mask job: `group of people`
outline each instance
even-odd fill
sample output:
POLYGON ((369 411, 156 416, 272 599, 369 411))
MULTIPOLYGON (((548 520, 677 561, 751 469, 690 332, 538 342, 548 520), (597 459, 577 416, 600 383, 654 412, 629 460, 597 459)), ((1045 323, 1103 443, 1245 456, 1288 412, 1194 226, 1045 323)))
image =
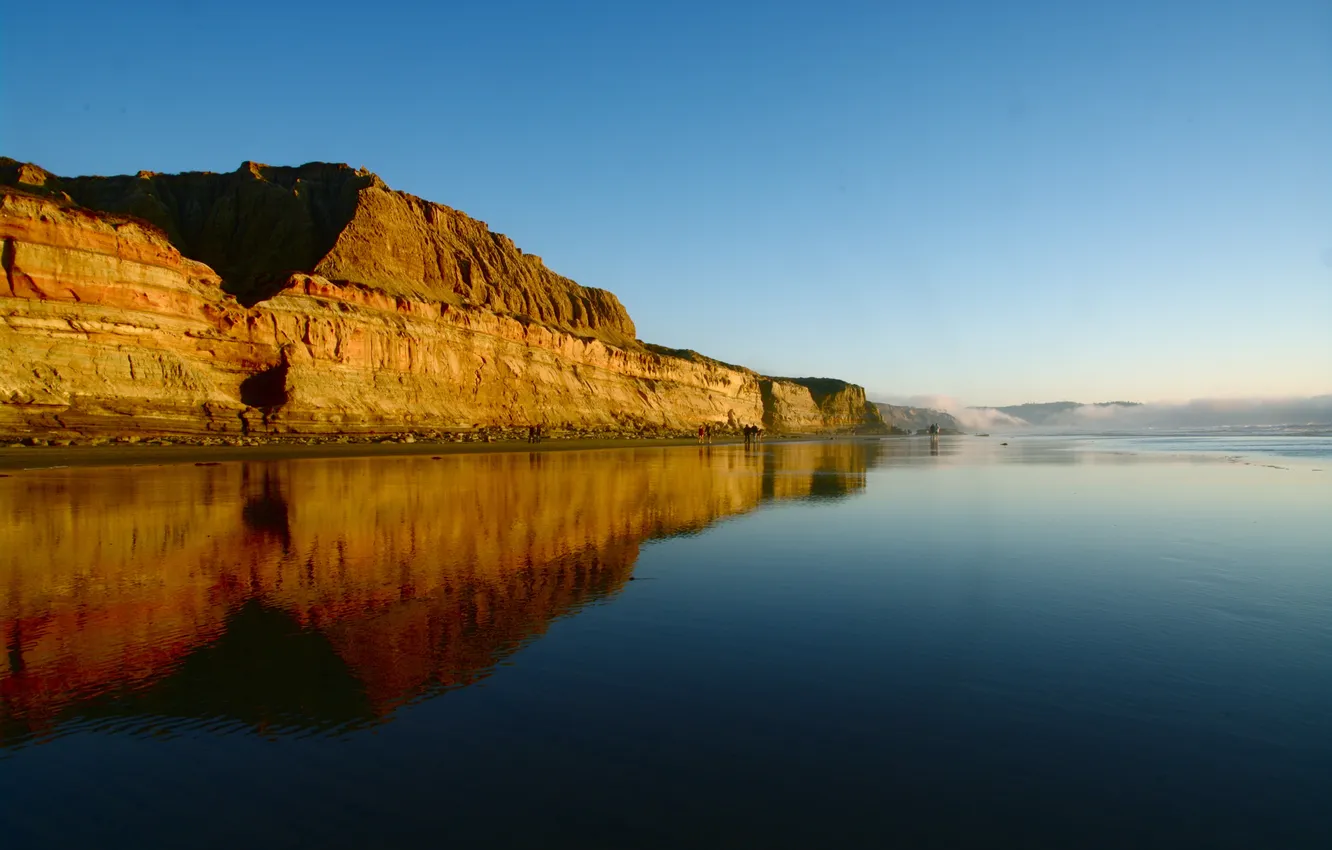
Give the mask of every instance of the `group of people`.
POLYGON ((540 425, 533 425, 528 427, 528 443, 539 443, 544 436, 544 426, 540 425))
MULTIPOLYGON (((757 443, 761 438, 763 433, 763 429, 756 425, 747 425, 742 428, 745 443, 746 447, 757 443)), ((697 433, 699 445, 710 444, 713 433, 713 426, 707 422, 699 426, 697 433)))
POLYGON ((754 445, 760 441, 763 434, 763 429, 756 425, 747 425, 742 428, 746 446, 754 445))

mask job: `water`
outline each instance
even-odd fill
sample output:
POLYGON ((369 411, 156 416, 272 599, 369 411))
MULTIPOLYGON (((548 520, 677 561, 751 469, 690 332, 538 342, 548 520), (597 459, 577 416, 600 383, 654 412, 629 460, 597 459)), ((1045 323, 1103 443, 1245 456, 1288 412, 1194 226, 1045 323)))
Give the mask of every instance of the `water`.
POLYGON ((1170 453, 1179 456, 1215 456, 1238 462, 1253 462, 1278 463, 1283 459, 1310 461, 1324 460, 1329 463, 1314 466, 1324 472, 1332 463, 1332 427, 1325 425, 1281 426, 1220 427, 1209 429, 1165 429, 1153 432, 1130 432, 1048 437, 1045 442, 1052 446, 1061 441, 1074 443, 1081 451, 1102 451, 1138 453, 1170 453))
POLYGON ((1273 459, 1332 460, 1332 437, 1324 427, 1312 433, 1286 428, 1260 434, 1240 433, 1230 429, 1204 436, 1195 433, 1163 434, 1117 438, 1109 442, 1114 448, 1132 451, 1169 452, 1179 454, 1197 454, 1222 455, 1235 460, 1273 459))
POLYGON ((1123 440, 947 439, 770 445, 757 452, 728 447, 25 471, 0 479, 0 631, 0 829, 6 847, 398 847, 419 845, 590 847, 1327 847, 1332 821, 1332 476, 1318 459, 1267 460, 1202 441, 1153 453, 1123 440))

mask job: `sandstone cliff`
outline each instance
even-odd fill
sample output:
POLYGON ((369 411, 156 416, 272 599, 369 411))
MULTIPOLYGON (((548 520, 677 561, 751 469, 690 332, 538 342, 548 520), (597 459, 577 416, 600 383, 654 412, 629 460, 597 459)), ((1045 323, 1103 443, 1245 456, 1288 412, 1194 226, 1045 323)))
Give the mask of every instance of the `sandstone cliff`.
POLYGON ((824 378, 763 378, 759 385, 764 398, 764 421, 767 428, 780 432, 795 432, 817 430, 821 428, 848 429, 883 427, 883 422, 876 405, 866 402, 865 388, 836 379, 824 378))
POLYGON ((283 169, 247 163, 233 173, 61 178, 32 165, 0 159, 0 229, 5 277, 0 284, 0 431, 7 433, 356 432, 535 424, 586 428, 688 430, 705 421, 728 425, 763 422, 776 432, 850 428, 879 419, 860 388, 834 381, 766 378, 746 369, 642 344, 619 299, 607 291, 579 286, 461 212, 389 189, 369 172, 320 163, 283 169))

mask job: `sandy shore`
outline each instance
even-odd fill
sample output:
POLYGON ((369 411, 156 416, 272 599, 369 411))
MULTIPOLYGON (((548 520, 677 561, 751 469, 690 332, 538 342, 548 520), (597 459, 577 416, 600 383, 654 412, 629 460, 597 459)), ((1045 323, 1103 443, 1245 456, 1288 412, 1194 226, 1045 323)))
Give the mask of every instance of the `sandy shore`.
MULTIPOLYGON (((380 457, 513 452, 543 452, 635 448, 650 448, 698 445, 694 438, 665 439, 552 439, 533 444, 521 441, 497 442, 438 442, 320 443, 311 445, 287 443, 236 446, 226 445, 158 445, 120 444, 95 446, 0 448, 0 471, 77 466, 122 466, 322 458, 380 457)), ((743 442, 740 437, 714 438, 712 445, 735 445, 743 442)))

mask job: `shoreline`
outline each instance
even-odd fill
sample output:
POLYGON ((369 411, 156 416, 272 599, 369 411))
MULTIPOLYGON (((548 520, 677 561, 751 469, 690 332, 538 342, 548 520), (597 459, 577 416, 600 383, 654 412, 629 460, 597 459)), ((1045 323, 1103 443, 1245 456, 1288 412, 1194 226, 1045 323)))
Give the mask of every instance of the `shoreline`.
MULTIPOLYGON (((470 455, 699 447, 744 447, 743 438, 726 434, 700 446, 695 437, 636 438, 616 437, 576 437, 550 438, 538 443, 515 440, 498 440, 491 442, 420 441, 302 442, 275 441, 248 445, 123 443, 62 446, 0 447, 0 478, 20 472, 72 468, 151 467, 173 465, 212 465, 235 462, 264 462, 298 460, 442 457, 448 455, 470 455)), ((1113 439, 1094 439, 1083 449, 1086 455, 1154 462, 1221 463, 1286 470, 1307 469, 1320 473, 1332 468, 1332 460, 1322 457, 1297 457, 1243 452, 1234 448, 1190 451, 1144 450, 1115 445, 1113 439)), ((913 441, 928 439, 918 435, 863 435, 843 434, 791 434, 764 440, 759 446, 814 442, 913 441)), ((1034 439, 1029 435, 1008 438, 1025 443, 1034 439)), ((1037 437, 1034 442, 1050 444, 1060 442, 1037 437)))
MULTIPOLYGON (((311 444, 274 442, 255 445, 191 445, 115 444, 103 445, 15 447, 0 448, 0 470, 6 473, 70 467, 119 467, 315 459, 439 456, 443 455, 684 447, 691 446, 744 446, 743 438, 727 436, 702 445, 694 438, 635 439, 627 438, 597 438, 549 439, 536 443, 513 441, 479 442, 322 442, 311 444)), ((855 439, 867 439, 850 434, 834 437, 793 435, 764 441, 760 444, 855 439)))

